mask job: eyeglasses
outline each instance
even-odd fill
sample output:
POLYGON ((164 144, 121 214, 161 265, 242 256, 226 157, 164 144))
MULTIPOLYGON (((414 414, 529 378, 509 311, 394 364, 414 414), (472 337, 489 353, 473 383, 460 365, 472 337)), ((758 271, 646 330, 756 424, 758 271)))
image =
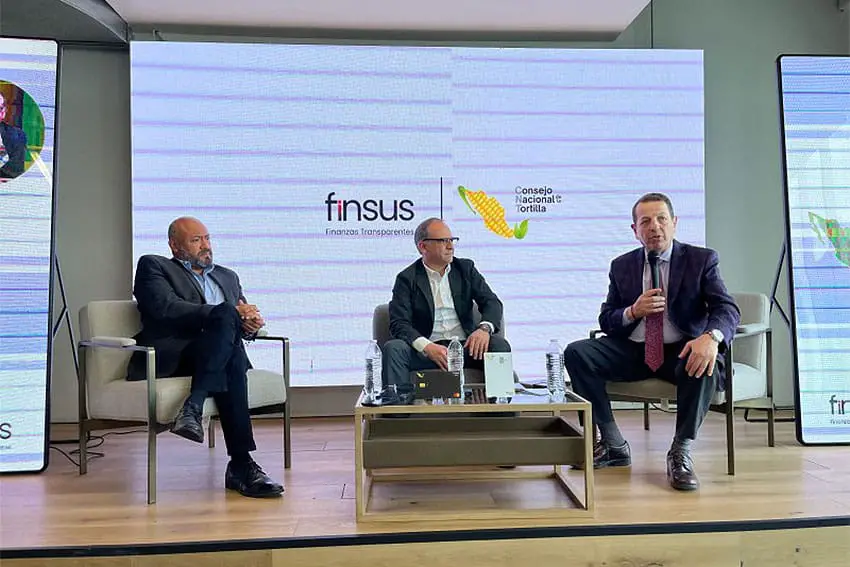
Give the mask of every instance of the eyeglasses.
POLYGON ((444 245, 448 245, 450 243, 454 244, 459 241, 459 237, 453 237, 449 238, 425 238, 421 240, 424 242, 428 241, 432 242, 436 242, 440 243, 444 245))

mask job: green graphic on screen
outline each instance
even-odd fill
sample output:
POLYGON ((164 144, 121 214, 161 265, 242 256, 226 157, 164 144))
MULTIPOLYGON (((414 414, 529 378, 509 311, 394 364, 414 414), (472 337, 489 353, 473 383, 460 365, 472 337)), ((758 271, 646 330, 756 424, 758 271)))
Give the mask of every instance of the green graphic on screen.
POLYGON ((833 248, 835 257, 844 265, 850 267, 850 235, 846 229, 841 227, 839 221, 822 217, 809 211, 809 221, 814 231, 822 243, 829 242, 833 248))

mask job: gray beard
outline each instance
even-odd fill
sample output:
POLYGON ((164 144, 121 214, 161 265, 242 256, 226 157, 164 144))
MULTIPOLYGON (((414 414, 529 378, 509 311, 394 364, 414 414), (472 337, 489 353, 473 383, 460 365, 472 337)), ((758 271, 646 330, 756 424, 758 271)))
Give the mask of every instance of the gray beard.
POLYGON ((177 256, 179 260, 186 261, 190 262, 193 267, 196 267, 201 269, 205 269, 209 267, 213 264, 213 257, 211 252, 209 262, 203 261, 198 257, 193 257, 184 251, 180 251, 179 257, 177 256))

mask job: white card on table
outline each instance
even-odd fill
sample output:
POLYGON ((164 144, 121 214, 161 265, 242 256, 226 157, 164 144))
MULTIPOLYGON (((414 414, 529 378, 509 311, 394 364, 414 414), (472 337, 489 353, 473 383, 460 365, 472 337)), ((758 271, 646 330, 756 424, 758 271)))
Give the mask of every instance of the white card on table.
POLYGON ((485 391, 488 398, 493 397, 509 397, 514 396, 515 392, 512 361, 512 354, 508 352, 497 352, 493 353, 484 353, 484 360, 485 391))

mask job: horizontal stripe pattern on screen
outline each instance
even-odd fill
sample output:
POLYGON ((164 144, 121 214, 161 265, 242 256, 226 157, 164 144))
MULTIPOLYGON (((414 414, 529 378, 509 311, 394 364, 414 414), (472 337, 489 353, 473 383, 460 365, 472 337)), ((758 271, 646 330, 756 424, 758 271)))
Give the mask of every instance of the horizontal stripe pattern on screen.
POLYGON ((799 393, 799 413, 804 440, 813 443, 850 442, 850 197, 850 57, 783 57, 780 64, 781 78, 792 271, 799 393), (836 402, 848 399, 846 411, 836 402))
MULTIPOLYGON (((216 261, 238 271, 248 299, 260 305, 271 333, 291 336, 293 385, 360 384, 374 306, 389 301, 395 275, 418 257, 411 233, 424 218, 441 215, 460 239, 455 254, 472 259, 505 304, 506 333, 512 345, 516 370, 525 378, 543 377, 545 347, 553 336, 565 343, 588 336, 605 296, 610 259, 638 245, 629 224, 632 204, 643 192, 663 191, 672 197, 679 218, 679 239, 703 245, 705 228, 703 60, 700 51, 531 49, 213 44, 138 42, 132 44, 133 196, 134 257, 150 253, 169 255, 165 232, 169 222, 182 214, 200 217, 211 230, 216 261), (500 204, 510 230, 528 220, 524 239, 497 236, 460 198, 458 186, 485 193, 500 204), (357 219, 357 203, 383 203, 388 220, 357 219), (552 203, 522 202, 523 188, 551 188, 552 203), (399 216, 397 206, 406 201, 413 217, 399 216)), ((250 351, 255 366, 280 367, 276 349, 254 344, 250 351)))

